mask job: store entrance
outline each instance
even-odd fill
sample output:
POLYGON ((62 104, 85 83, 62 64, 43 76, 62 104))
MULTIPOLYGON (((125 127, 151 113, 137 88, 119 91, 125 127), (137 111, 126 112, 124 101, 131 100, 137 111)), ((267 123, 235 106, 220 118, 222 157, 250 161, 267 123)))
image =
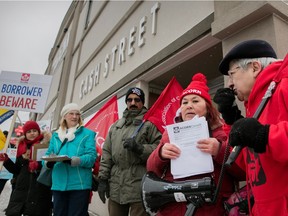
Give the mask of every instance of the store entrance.
POLYGON ((218 70, 218 66, 223 56, 222 51, 222 46, 221 41, 217 40, 209 35, 205 36, 195 42, 188 45, 180 50, 172 56, 165 61, 161 63, 141 77, 141 80, 144 80, 149 83, 149 107, 151 107, 157 99, 163 90, 172 78, 174 76, 183 88, 187 87, 191 81, 193 75, 200 72, 206 75, 208 83, 212 97, 216 91, 219 87, 223 87, 224 83, 224 78, 218 70))

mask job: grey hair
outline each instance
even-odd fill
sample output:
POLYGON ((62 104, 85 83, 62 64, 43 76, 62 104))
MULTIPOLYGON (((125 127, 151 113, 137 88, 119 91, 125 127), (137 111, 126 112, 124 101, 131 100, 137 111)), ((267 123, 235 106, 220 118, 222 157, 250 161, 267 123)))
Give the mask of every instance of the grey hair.
POLYGON ((230 61, 234 64, 238 64, 237 65, 245 70, 247 69, 249 63, 256 61, 260 62, 262 69, 262 70, 266 67, 270 65, 272 63, 276 61, 277 61, 277 59, 270 57, 263 57, 259 58, 253 58, 241 59, 237 59, 230 61))

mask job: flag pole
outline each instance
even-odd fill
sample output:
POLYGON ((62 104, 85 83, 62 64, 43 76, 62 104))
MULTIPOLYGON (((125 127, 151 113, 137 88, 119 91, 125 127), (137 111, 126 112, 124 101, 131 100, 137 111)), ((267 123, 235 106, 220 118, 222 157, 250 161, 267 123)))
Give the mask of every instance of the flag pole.
MULTIPOLYGON (((10 127, 9 132, 6 139, 5 144, 3 148, 3 151, 1 152, 6 153, 9 145, 13 130, 16 119, 18 115, 18 111, 17 110, 15 111, 14 112, 12 120, 10 127)), ((0 172, 2 169, 3 165, 3 161, 0 161, 0 172)))
POLYGON ((143 120, 136 130, 134 132, 131 137, 131 138, 135 138, 136 136, 139 132, 143 126, 146 120, 143 120))

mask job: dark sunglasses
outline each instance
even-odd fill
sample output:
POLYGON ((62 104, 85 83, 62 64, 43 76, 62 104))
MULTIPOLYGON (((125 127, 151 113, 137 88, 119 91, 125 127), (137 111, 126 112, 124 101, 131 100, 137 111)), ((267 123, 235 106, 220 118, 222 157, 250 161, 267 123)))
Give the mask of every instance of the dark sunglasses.
POLYGON ((138 103, 139 102, 142 100, 139 98, 127 98, 127 102, 131 103, 133 100, 138 103))

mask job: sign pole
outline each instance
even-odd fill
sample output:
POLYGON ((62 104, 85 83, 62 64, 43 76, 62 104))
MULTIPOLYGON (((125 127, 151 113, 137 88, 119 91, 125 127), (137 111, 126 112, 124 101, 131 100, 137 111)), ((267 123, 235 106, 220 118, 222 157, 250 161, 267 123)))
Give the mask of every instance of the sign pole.
MULTIPOLYGON (((18 115, 18 111, 16 109, 14 112, 12 121, 10 127, 8 135, 6 139, 5 146, 4 144, 3 151, 1 152, 6 153, 9 145, 13 130, 16 119, 18 115)), ((2 169, 3 165, 3 161, 0 161, 0 172, 2 169)))

